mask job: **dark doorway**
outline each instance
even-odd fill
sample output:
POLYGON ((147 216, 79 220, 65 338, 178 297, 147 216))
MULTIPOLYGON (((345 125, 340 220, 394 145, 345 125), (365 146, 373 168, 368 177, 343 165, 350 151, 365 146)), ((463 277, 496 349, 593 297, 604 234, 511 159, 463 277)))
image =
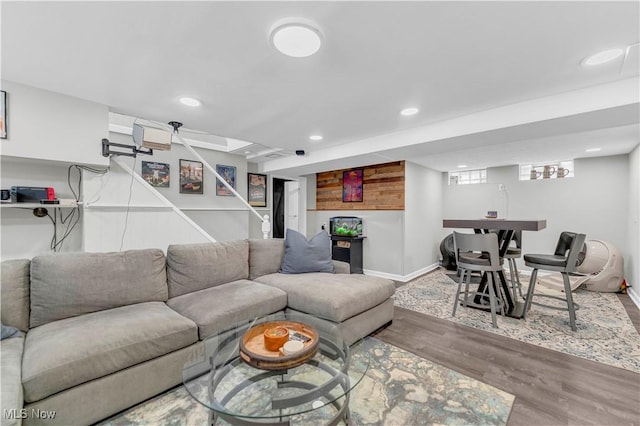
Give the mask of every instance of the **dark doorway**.
POLYGON ((273 238, 284 238, 285 234, 285 184, 288 180, 285 179, 273 178, 273 190, 272 194, 273 210, 273 215, 272 230, 273 238))

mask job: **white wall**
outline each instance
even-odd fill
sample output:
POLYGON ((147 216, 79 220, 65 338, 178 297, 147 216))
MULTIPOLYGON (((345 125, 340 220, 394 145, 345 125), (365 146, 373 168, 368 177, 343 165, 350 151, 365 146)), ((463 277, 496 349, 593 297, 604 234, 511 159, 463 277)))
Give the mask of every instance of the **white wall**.
POLYGON ((640 145, 629 154, 629 162, 628 195, 629 203, 628 232, 628 244, 626 250, 623 249, 625 262, 625 275, 627 282, 631 287, 628 292, 636 304, 640 307, 640 201, 640 145))
POLYGON ((405 227, 404 256, 403 275, 414 275, 420 271, 426 271, 437 266, 440 255, 439 245, 442 238, 442 173, 431 170, 407 161, 405 165, 405 227))
MULTIPOLYGON (((153 155, 139 155, 135 160, 127 157, 118 157, 140 175, 143 161, 159 162, 169 164, 171 180, 168 188, 157 187, 150 190, 136 181, 131 187, 131 175, 126 171, 114 166, 106 177, 94 176, 87 179, 86 200, 93 205, 87 211, 84 241, 86 249, 92 251, 107 251, 132 248, 153 247, 164 249, 171 244, 210 241, 191 227, 183 218, 176 214, 154 195, 155 191, 176 207, 216 241, 223 241, 249 238, 250 223, 261 223, 236 196, 217 196, 215 188, 216 177, 204 168, 203 194, 180 194, 179 175, 179 159, 196 160, 181 144, 173 144, 170 151, 154 151, 153 155), (132 205, 128 210, 119 206, 132 205), (132 188, 131 199, 129 202, 130 188, 132 188)), ((195 148, 206 161, 214 167, 218 164, 236 167, 236 191, 246 198, 247 189, 247 163, 244 157, 217 151, 195 148)), ((109 136, 110 142, 132 144, 131 135, 112 132, 109 136)))
MULTIPOLYGON (((108 135, 108 108, 103 105, 3 80, 1 89, 7 91, 8 138, 0 141, 0 158, 1 162, 0 187, 7 189, 14 185, 27 186, 53 186, 58 198, 74 198, 67 184, 67 169, 70 164, 86 164, 101 166, 108 164, 108 160, 100 155, 100 140, 108 135)), ((1 259, 26 258, 50 252, 50 244, 53 233, 53 226, 48 218, 36 218, 30 210, 2 207, 0 215, 1 259)), ((76 251, 82 249, 82 222, 75 226, 60 251, 76 251)), ((76 186, 78 173, 74 169, 71 182, 76 186)), ((58 225, 59 234, 65 230, 67 225, 58 225)), ((61 213, 66 217, 71 210, 65 209, 61 213)), ((53 215, 54 208, 48 207, 49 212, 53 215)))
POLYGON ((429 270, 439 263, 439 243, 445 234, 442 228, 442 174, 406 161, 405 172, 405 211, 355 210, 316 211, 316 182, 315 175, 307 175, 307 204, 308 238, 320 231, 323 223, 329 231, 330 218, 336 216, 357 216, 363 219, 363 230, 366 238, 363 243, 363 266, 365 273, 388 277, 393 279, 405 281, 429 270))
MULTIPOLYGON (((109 159, 101 155, 101 140, 106 137, 115 142, 131 144, 131 136, 109 132, 109 115, 107 106, 7 81, 2 81, 2 89, 8 91, 8 139, 0 140, 1 180, 2 189, 14 185, 53 186, 59 198, 74 198, 67 185, 67 167, 72 164, 82 164, 102 168, 109 166, 109 159)), ((82 219, 65 242, 62 251, 94 251, 117 250, 124 235, 123 248, 155 247, 166 248, 167 243, 202 242, 200 234, 181 225, 170 225, 174 213, 168 208, 152 209, 135 207, 129 210, 128 218, 125 209, 112 207, 100 210, 93 207, 83 211, 82 219), (124 234, 125 217, 128 228, 124 234)), ((205 195, 179 194, 179 158, 192 159, 184 147, 174 144, 171 152, 155 151, 153 156, 138 156, 135 169, 140 172, 142 160, 170 163, 173 180, 170 188, 158 190, 162 195, 182 208, 217 240, 247 238, 250 234, 249 229, 258 219, 252 217, 244 205, 234 197, 219 197, 215 195, 215 178, 205 170, 205 195)), ((0 234, 1 260, 22 257, 28 258, 48 252, 53 228, 48 218, 35 218, 30 211, 3 207, 0 214, 2 230, 0 234)), ((93 203, 127 204, 131 179, 127 173, 116 168, 103 178, 86 172, 86 201, 93 203), (112 179, 108 190, 99 191, 103 181, 112 179)), ((247 185, 247 163, 244 157, 217 151, 199 150, 200 154, 212 164, 237 166, 237 191, 246 197, 247 185)), ((134 184, 134 196, 131 203, 137 205, 159 203, 134 184)), ((75 186, 77 173, 72 174, 75 186)))
MULTIPOLYGON (((36 255, 51 253, 50 246, 53 231, 53 225, 47 217, 39 218, 32 215, 32 209, 12 208, 3 207, 0 211, 0 259, 30 258, 36 255)), ((0 160, 0 179, 2 187, 7 189, 13 186, 50 186, 54 188, 58 198, 74 198, 72 193, 67 183, 67 176, 68 166, 60 163, 10 158, 2 156, 0 160)), ((77 251, 82 248, 82 222, 79 221, 60 248, 62 252, 77 251)), ((77 192, 78 176, 78 171, 72 170, 72 186, 77 192)), ((66 224, 58 224, 58 234, 62 235, 67 228, 66 224)), ((71 212, 70 208, 59 210, 65 217, 71 212)), ((55 207, 45 206, 53 217, 55 207)))
MULTIPOLYGON (((553 251, 559 234, 563 231, 586 233, 588 239, 597 239, 609 242, 621 250, 629 250, 629 160, 627 155, 614 156, 579 159, 574 160, 575 177, 571 178, 524 181, 518 181, 518 165, 488 169, 488 184, 450 186, 443 178, 443 192, 444 218, 480 218, 489 210, 498 210, 501 217, 508 206, 508 217, 512 219, 547 219, 547 228, 537 232, 523 232, 523 252, 549 253, 553 251), (506 186, 506 193, 500 192, 498 183, 506 186)), ((520 259, 518 264, 525 270, 524 265, 520 259)), ((630 253, 625 253, 626 262, 630 253)), ((624 268, 629 271, 627 263, 624 268)))
POLYGON ((337 216, 354 216, 363 218, 363 234, 367 237, 363 242, 363 267, 366 273, 399 276, 403 276, 404 254, 404 211, 340 210, 330 211, 326 210, 318 211, 309 210, 308 215, 308 225, 313 224, 314 228, 308 227, 307 233, 313 235, 319 232, 321 224, 326 224, 326 230, 329 231, 329 218, 337 216))
POLYGON ((101 156, 100 140, 108 136, 108 110, 107 106, 88 101, 3 80, 1 89, 7 91, 7 119, 8 139, 0 141, 1 155, 5 156, 97 165, 107 165, 109 160, 101 156))
POLYGON ((106 252, 132 249, 153 248, 165 249, 171 244, 210 242, 214 240, 177 209, 138 175, 132 174, 133 158, 120 157, 111 161, 109 173, 102 175, 98 175, 88 172, 84 174, 83 183, 84 202, 83 217, 84 224, 83 247, 86 252, 106 252))

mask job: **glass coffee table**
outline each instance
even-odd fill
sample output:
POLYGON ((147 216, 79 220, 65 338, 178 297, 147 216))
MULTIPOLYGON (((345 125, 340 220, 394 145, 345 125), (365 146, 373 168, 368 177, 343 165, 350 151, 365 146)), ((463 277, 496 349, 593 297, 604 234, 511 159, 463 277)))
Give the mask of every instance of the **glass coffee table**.
MULTIPOLYGON (((338 328, 335 323, 304 314, 293 312, 274 314, 232 326, 205 339, 203 349, 195 359, 183 367, 183 384, 192 397, 210 410, 209 420, 212 425, 220 418, 232 424, 247 425, 336 424, 343 420, 346 425, 350 421, 349 403, 350 392, 362 379, 369 368, 371 339, 365 338, 349 345, 349 332, 338 328), (296 359, 296 355, 279 351, 272 355, 274 363, 265 365, 248 355, 249 336, 254 336, 253 341, 264 336, 255 332, 270 327, 271 323, 284 324, 297 323, 315 331, 314 340, 318 342, 313 350, 296 359), (292 362, 279 362, 292 358, 292 362)), ((300 334, 291 329, 290 340, 299 340, 300 334)))

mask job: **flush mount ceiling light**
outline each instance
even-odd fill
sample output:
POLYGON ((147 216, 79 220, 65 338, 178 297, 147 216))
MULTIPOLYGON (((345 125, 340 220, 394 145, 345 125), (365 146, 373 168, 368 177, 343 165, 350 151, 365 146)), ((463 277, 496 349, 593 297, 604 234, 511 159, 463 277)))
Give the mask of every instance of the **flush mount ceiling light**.
POLYGON ((468 166, 464 164, 457 165, 458 168, 464 168, 468 167, 468 166))
POLYGON ((594 66, 603 64, 614 60, 619 57, 623 54, 623 50, 619 48, 614 48, 597 53, 586 58, 582 62, 582 66, 594 66))
POLYGON ((403 116, 411 116, 417 114, 419 111, 419 109, 414 107, 409 107, 411 108, 406 108, 402 110, 401 110, 400 114, 403 116))
POLYGON ((310 140, 315 141, 319 141, 323 139, 323 136, 319 135, 313 135, 309 137, 310 140))
POLYGON ((274 47, 282 53, 288 56, 299 58, 311 56, 319 50, 322 44, 322 34, 315 24, 310 20, 303 18, 285 18, 278 21, 271 27, 270 34, 270 40, 274 47))
POLYGON ((201 102, 197 99, 189 97, 181 97, 179 100, 182 104, 188 106, 193 107, 197 107, 201 105, 201 102))
POLYGON ((602 149, 600 148, 588 148, 590 149, 586 149, 585 152, 598 152, 602 149))

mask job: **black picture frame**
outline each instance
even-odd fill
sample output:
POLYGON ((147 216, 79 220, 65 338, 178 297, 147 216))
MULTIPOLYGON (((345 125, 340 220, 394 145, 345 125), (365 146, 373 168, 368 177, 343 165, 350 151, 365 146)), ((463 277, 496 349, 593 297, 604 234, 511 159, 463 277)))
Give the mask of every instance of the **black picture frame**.
POLYGON ((180 193, 187 194, 203 194, 204 172, 202 162, 183 159, 179 159, 180 171, 180 193))
POLYGON ((152 186, 157 187, 166 188, 170 188, 170 165, 166 163, 153 162, 147 161, 142 161, 141 170, 141 174, 143 179, 152 186))
POLYGON ((247 195, 248 203, 254 207, 267 207, 267 190, 268 186, 267 175, 254 173, 247 173, 247 195))
MULTIPOLYGON (((216 164, 216 172, 225 179, 234 190, 237 190, 236 185, 236 177, 237 175, 235 166, 232 166, 216 164)), ((234 194, 224 185, 220 179, 216 178, 216 196, 234 196, 234 194)))

